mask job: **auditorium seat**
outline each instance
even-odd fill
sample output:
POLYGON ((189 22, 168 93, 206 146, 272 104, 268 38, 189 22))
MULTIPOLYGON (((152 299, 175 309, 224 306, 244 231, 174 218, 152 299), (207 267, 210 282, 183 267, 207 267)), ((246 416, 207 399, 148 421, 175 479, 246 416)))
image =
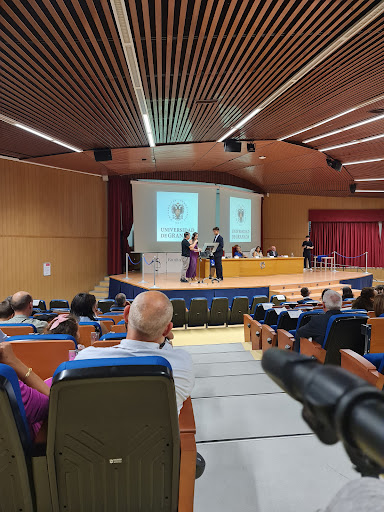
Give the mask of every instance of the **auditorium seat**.
POLYGON ((36 299, 34 300, 33 301, 33 307, 38 309, 41 311, 46 311, 47 309, 45 300, 40 299, 36 299))
POLYGON ((92 333, 96 332, 97 327, 99 327, 99 326, 98 322, 93 322, 89 321, 91 322, 80 322, 79 325, 79 343, 87 347, 91 345, 91 339, 92 333))
POLYGON ((230 309, 228 323, 232 325, 237 324, 242 324, 244 320, 244 314, 249 314, 249 298, 246 296, 236 296, 232 298, 232 303, 230 309))
POLYGON ((115 301, 112 299, 99 299, 98 302, 98 308, 102 313, 106 313, 110 311, 113 306, 115 305, 115 301))
POLYGON ((47 444, 47 458, 54 510, 65 510, 70 502, 71 510, 109 509, 150 510, 183 510, 178 506, 179 494, 183 487, 179 480, 192 475, 178 472, 181 464, 179 422, 171 367, 168 361, 160 357, 137 357, 129 358, 70 361, 59 366, 55 373, 50 395, 49 428, 47 444), (111 485, 111 482, 124 482, 124 485, 111 485))
POLYGON ((319 309, 314 309, 309 311, 305 311, 299 316, 296 327, 294 330, 279 329, 278 332, 278 345, 277 343, 278 348, 288 350, 293 350, 294 346, 295 336, 296 330, 302 327, 308 323, 313 315, 324 314, 324 311, 319 309))
POLYGON ((35 325, 26 323, 15 324, 7 323, 0 323, 0 330, 2 330, 2 332, 8 336, 25 335, 31 334, 33 333, 37 333, 37 329, 36 329, 35 325))
MULTIPOLYGON (((124 310, 126 306, 122 307, 114 306, 113 305, 110 309, 111 312, 118 312, 122 313, 124 310)), ((133 301, 133 299, 127 299, 127 301, 133 301)))
POLYGON ((367 354, 362 356, 349 349, 340 349, 341 359, 341 367, 362 378, 379 389, 383 389, 384 383, 384 377, 383 373, 384 369, 384 354, 367 354))
POLYGON ((1 510, 9 512, 21 511, 26 512, 35 512, 33 495, 32 478, 29 455, 31 443, 29 429, 22 400, 18 378, 14 370, 5 364, 0 364, 0 490, 1 510))
POLYGON ((69 302, 67 300, 61 299, 54 299, 50 301, 50 309, 57 309, 66 308, 70 308, 69 302))
POLYGON ((29 367, 32 367, 34 372, 41 378, 44 380, 52 376, 57 366, 64 362, 69 360, 69 350, 75 350, 75 342, 68 340, 62 341, 56 340, 52 341, 46 340, 41 340, 37 341, 31 340, 25 340, 23 341, 12 341, 12 348, 15 355, 25 364, 29 367))
POLYGON ((117 325, 113 325, 111 328, 110 332, 113 333, 126 333, 126 330, 125 323, 120 324, 120 323, 117 325))
POLYGON ((288 331, 295 329, 299 319, 301 311, 290 310, 286 310, 279 313, 277 320, 277 324, 271 325, 267 325, 265 322, 262 326, 261 335, 261 347, 263 352, 269 349, 278 345, 278 336, 279 330, 283 330, 288 331))
POLYGON ((365 315, 342 313, 344 314, 334 315, 329 319, 323 344, 316 343, 305 338, 301 338, 300 345, 300 353, 318 359, 321 363, 328 364, 340 365, 340 349, 350 349, 361 355, 364 353, 364 337, 361 331, 361 326, 367 322, 368 317, 365 315))
POLYGON ((211 326, 225 325, 228 321, 229 311, 229 302, 227 297, 213 297, 209 313, 209 318, 208 325, 211 326))
POLYGON ((105 348, 106 347, 110 347, 114 346, 119 345, 120 341, 120 340, 115 339, 107 340, 103 339, 105 340, 99 340, 95 342, 94 342, 92 346, 97 347, 101 347, 105 348))
POLYGON ((208 324, 208 303, 207 298, 203 297, 199 297, 191 299, 190 304, 188 315, 188 326, 190 327, 203 326, 208 324))
POLYGON ((264 320, 265 314, 265 312, 269 309, 273 308, 274 303, 269 302, 265 302, 267 303, 260 303, 256 305, 255 311, 253 315, 253 319, 257 321, 261 321, 264 320))
POLYGON ((250 313, 252 316, 255 312, 255 311, 257 304, 262 303, 267 303, 268 301, 268 297, 265 295, 256 295, 252 297, 252 301, 250 307, 250 313))
POLYGON ((96 317, 96 321, 101 322, 109 332, 111 329, 115 324, 115 320, 111 317, 101 316, 103 317, 96 317))
POLYGON ((106 334, 102 336, 101 337, 99 341, 110 340, 121 340, 126 338, 126 333, 125 331, 123 332, 111 332, 106 334))
POLYGON ((261 337, 260 339, 262 325, 258 321, 253 319, 250 315, 244 315, 243 319, 244 325, 244 341, 249 341, 252 345, 252 350, 261 350, 261 337))
POLYGON ((173 312, 172 323, 175 328, 180 327, 186 326, 188 318, 187 316, 187 312, 185 300, 182 298, 172 298, 170 300, 172 304, 173 308, 173 312))
POLYGON ((64 334, 29 334, 27 335, 18 335, 10 337, 7 341, 71 341, 75 344, 75 348, 77 348, 77 340, 72 336, 64 334))
POLYGON ((362 327, 362 331, 365 337, 365 352, 370 353, 384 353, 384 318, 380 317, 375 318, 369 318, 365 326, 362 327))
POLYGON ((278 295, 275 295, 271 296, 270 300, 274 305, 278 306, 282 304, 282 303, 286 301, 286 296, 282 294, 278 295))

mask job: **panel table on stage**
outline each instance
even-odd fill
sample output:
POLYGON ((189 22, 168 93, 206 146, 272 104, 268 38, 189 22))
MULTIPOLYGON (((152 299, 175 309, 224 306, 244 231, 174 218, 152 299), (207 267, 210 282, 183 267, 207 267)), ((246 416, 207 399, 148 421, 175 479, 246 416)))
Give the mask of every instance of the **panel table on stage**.
MULTIPOLYGON (((287 257, 267 258, 225 258, 222 260, 223 270, 223 275, 226 277, 236 277, 259 276, 303 273, 303 257, 287 257)), ((201 277, 209 277, 210 261, 208 260, 204 260, 200 263, 201 267, 201 277)))

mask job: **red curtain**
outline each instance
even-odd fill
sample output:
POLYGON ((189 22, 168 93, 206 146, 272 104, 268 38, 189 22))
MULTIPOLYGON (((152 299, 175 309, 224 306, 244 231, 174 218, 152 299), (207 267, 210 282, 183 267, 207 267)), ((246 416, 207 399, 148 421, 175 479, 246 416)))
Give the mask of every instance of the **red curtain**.
MULTIPOLYGON (((334 251, 344 256, 354 257, 362 254, 368 251, 368 267, 384 267, 384 253, 379 233, 379 226, 378 222, 311 222, 311 238, 314 244, 314 254, 330 254, 334 251)), ((365 269, 365 255, 355 259, 345 258, 337 256, 335 261, 339 264, 349 264, 359 266, 365 269)))
POLYGON ((131 251, 128 245, 127 238, 132 228, 133 220, 132 187, 129 180, 119 176, 113 176, 109 178, 108 187, 108 274, 121 274, 123 270, 124 254, 131 251))

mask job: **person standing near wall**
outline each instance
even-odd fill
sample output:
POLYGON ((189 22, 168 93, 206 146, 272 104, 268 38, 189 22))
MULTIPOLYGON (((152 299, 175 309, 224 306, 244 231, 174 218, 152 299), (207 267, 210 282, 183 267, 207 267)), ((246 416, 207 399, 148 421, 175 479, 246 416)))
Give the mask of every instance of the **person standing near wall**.
POLYGON ((181 243, 181 261, 182 259, 181 276, 180 281, 183 282, 189 282, 186 278, 186 273, 188 269, 190 261, 190 245, 188 241, 190 237, 190 233, 185 231, 184 236, 184 237, 181 243))
POLYGON ((312 269, 311 257, 311 252, 314 248, 314 247, 309 235, 308 234, 302 244, 303 249, 304 265, 304 269, 308 268, 307 267, 306 263, 308 260, 308 267, 311 271, 312 269))

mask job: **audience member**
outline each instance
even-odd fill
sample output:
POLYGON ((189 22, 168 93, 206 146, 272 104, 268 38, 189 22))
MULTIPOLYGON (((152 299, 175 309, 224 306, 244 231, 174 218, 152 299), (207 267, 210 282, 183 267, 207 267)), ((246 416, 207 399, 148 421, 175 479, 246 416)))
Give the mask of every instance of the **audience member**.
POLYGON ((24 291, 20 291, 15 293, 12 297, 11 302, 12 309, 14 310, 14 316, 8 320, 1 322, 10 324, 19 323, 26 323, 33 324, 36 328, 38 333, 42 333, 47 326, 47 322, 36 319, 31 316, 33 308, 33 301, 32 296, 28 293, 24 291))
POLYGON ((300 291, 301 295, 302 295, 303 299, 298 301, 298 304, 304 304, 312 300, 310 297, 310 290, 306 287, 302 287, 300 291))
POLYGON ((50 388, 41 378, 34 373, 32 368, 28 368, 24 363, 17 358, 13 352, 11 342, 0 343, 0 363, 6 364, 14 369, 19 380, 21 395, 24 406, 27 419, 30 429, 32 439, 34 439, 41 427, 44 420, 48 419, 48 409, 50 388))
POLYGON ((0 303, 0 323, 1 323, 8 320, 13 317, 14 313, 14 311, 10 303, 10 300, 6 299, 0 303))
POLYGON ((375 297, 377 293, 375 291, 373 287, 364 287, 361 291, 361 293, 359 297, 352 303, 352 308, 355 309, 364 309, 367 311, 373 311, 373 302, 375 297))
POLYGON ((377 293, 377 294, 381 295, 384 294, 384 285, 378 285, 374 288, 377 293))
POLYGON ((278 257, 278 254, 275 246, 271 246, 271 247, 268 251, 268 253, 267 251, 268 256, 273 257, 278 257))
POLYGON ((126 296, 124 293, 118 293, 115 297, 115 302, 117 307, 122 308, 126 308, 124 307, 128 304, 126 296))
POLYGON ((74 337, 79 342, 79 327, 76 318, 67 314, 63 314, 58 316, 51 321, 47 327, 45 334, 61 334, 68 335, 74 337))
POLYGON ((174 349, 167 339, 171 336, 173 309, 171 302, 163 293, 156 291, 148 291, 140 294, 135 298, 131 305, 126 307, 124 314, 124 318, 127 325, 127 339, 122 340, 119 345, 107 348, 89 347, 83 350, 77 355, 76 359, 87 359, 113 357, 151 356, 161 356, 168 360, 172 367, 178 411, 180 412, 183 403, 190 395, 194 384, 193 365, 189 353, 181 349, 174 349))
POLYGON ((239 245, 235 245, 234 248, 234 257, 242 258, 246 258, 246 257, 243 253, 240 246, 239 245))
POLYGON ((349 286, 344 286, 342 289, 342 300, 344 301, 349 299, 353 299, 354 297, 352 290, 349 286))
POLYGON ((78 293, 73 299, 71 303, 70 315, 74 317, 79 323, 84 322, 90 322, 90 321, 98 323, 98 329, 99 333, 104 334, 108 332, 103 324, 96 320, 97 314, 97 302, 95 296, 91 294, 87 293, 78 293))
POLYGON ((263 256, 263 254, 260 246, 256 246, 256 247, 251 249, 250 254, 251 257, 256 258, 262 258, 263 256))
POLYGON ((373 309, 375 313, 375 316, 378 317, 384 314, 384 295, 382 294, 378 294, 380 295, 375 296, 373 303, 373 309))
POLYGON ((333 315, 340 313, 342 302, 342 298, 340 294, 332 290, 328 290, 324 292, 323 299, 323 308, 326 314, 322 315, 313 315, 308 323, 296 330, 294 346, 294 350, 298 352, 300 351, 300 338, 312 338, 316 343, 323 344, 328 321, 333 315))
POLYGON ((329 291, 330 290, 332 289, 326 288, 322 291, 321 299, 323 300, 325 292, 329 291))

